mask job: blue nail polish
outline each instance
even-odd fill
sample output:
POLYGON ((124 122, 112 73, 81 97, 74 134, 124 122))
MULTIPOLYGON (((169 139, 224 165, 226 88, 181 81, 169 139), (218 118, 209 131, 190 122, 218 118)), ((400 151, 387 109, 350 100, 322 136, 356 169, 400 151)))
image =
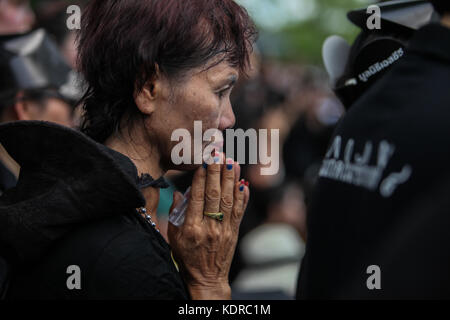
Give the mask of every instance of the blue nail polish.
POLYGON ((203 168, 206 169, 208 168, 208 164, 207 163, 203 163, 203 168))
POLYGON ((227 170, 231 171, 233 169, 233 165, 231 164, 227 164, 227 170))
POLYGON ((239 188, 239 189, 241 192, 244 191, 244 185, 241 185, 239 188))
POLYGON ((219 157, 215 157, 214 159, 214 163, 217 164, 220 162, 220 158, 219 157))

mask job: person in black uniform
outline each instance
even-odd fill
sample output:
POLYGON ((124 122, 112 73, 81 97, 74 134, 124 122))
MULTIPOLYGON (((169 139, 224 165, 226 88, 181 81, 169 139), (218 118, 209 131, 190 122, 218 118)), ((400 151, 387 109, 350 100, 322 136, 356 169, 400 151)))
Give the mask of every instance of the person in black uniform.
POLYGON ((420 28, 411 39, 405 56, 381 79, 352 105, 347 114, 338 126, 320 170, 320 177, 311 209, 308 213, 308 236, 306 253, 299 278, 297 297, 303 299, 343 299, 376 298, 385 299, 421 298, 450 298, 450 240, 448 230, 450 226, 448 196, 448 183, 450 175, 450 139, 450 92, 447 87, 450 82, 450 7, 447 1, 435 1, 436 9, 441 13, 441 23, 433 23, 420 28))

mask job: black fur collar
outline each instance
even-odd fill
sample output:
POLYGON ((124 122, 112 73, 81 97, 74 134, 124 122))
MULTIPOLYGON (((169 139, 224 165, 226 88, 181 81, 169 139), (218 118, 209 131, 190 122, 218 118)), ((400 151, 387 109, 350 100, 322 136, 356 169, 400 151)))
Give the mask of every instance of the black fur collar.
POLYGON ((78 225, 91 221, 126 212, 145 205, 145 201, 138 187, 137 169, 130 159, 92 140, 80 132, 47 122, 19 121, 0 125, 0 142, 14 159, 21 165, 21 171, 17 186, 0 197, 0 249, 6 250, 22 263, 35 259, 45 251, 47 247, 78 225))

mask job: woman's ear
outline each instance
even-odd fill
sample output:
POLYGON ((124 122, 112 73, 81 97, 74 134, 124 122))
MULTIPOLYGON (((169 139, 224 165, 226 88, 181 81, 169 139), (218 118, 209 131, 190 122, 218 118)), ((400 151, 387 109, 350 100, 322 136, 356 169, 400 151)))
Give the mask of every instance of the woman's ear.
POLYGON ((135 102, 140 112, 146 115, 151 115, 156 109, 158 102, 163 96, 163 85, 162 78, 159 71, 159 67, 156 67, 156 75, 152 79, 147 81, 142 89, 142 90, 136 92, 135 97, 135 102))
POLYGON ((24 95, 23 92, 19 92, 16 96, 16 101, 14 104, 13 109, 15 116, 18 120, 28 120, 26 121, 38 119, 37 118, 37 112, 36 107, 32 106, 32 104, 23 100, 24 95))
POLYGON ((152 80, 152 83, 148 82, 150 83, 145 84, 141 91, 136 93, 135 98, 135 102, 140 112, 146 115, 151 115, 156 109, 156 94, 155 85, 152 80))
POLYGON ((28 113, 27 110, 26 104, 22 101, 19 101, 14 104, 14 112, 17 118, 17 120, 31 120, 31 118, 28 113))

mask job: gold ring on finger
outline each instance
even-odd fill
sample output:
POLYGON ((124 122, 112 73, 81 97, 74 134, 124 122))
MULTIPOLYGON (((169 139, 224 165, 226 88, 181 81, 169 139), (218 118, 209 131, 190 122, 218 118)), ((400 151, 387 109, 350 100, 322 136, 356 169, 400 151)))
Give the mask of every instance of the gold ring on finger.
POLYGON ((204 216, 208 217, 212 219, 214 219, 220 222, 222 222, 224 218, 224 214, 220 212, 216 213, 204 213, 204 216))

